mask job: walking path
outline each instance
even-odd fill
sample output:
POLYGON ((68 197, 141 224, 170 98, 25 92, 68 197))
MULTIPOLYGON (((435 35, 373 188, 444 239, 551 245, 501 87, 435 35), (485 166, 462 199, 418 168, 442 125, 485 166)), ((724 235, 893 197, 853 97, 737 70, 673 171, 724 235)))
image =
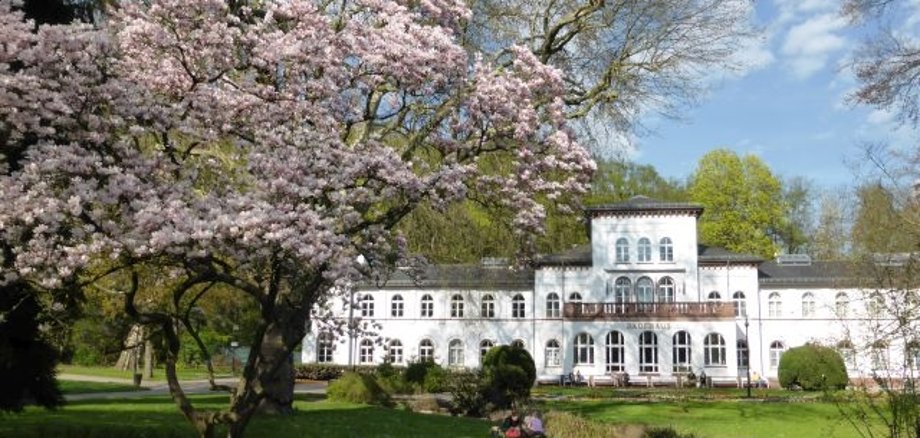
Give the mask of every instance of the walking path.
MULTIPOLYGON (((92 399, 108 399, 137 398, 162 395, 170 395, 167 381, 158 379, 154 380, 143 379, 141 386, 148 389, 140 391, 111 392, 76 394, 65 394, 65 400, 74 401, 92 399)), ((132 385, 133 380, 115 377, 93 376, 62 373, 57 375, 58 380, 84 381, 108 383, 114 383, 132 385)), ((195 380, 180 380, 183 390, 188 394, 205 394, 212 393, 209 381, 205 379, 197 379, 195 380)), ((324 394, 326 390, 326 382, 297 382, 294 392, 300 394, 324 394)), ((214 379, 217 384, 221 385, 236 386, 238 378, 228 377, 214 379)))

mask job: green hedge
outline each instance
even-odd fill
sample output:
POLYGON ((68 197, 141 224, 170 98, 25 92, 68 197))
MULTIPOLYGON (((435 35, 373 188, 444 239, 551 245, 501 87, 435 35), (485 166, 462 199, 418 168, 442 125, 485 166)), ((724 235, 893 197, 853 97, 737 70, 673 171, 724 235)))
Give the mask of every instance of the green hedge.
POLYGON ((318 364, 313 364, 302 364, 295 367, 295 378, 299 380, 310 380, 327 381, 340 378, 345 372, 350 371, 354 368, 354 371, 363 374, 376 374, 376 367, 370 366, 361 366, 351 367, 346 365, 318 364))
POLYGON ((783 353, 779 365, 778 375, 781 386, 788 388, 798 387, 809 391, 831 389, 844 389, 849 381, 844 361, 838 352, 831 348, 815 344, 807 344, 800 347, 793 348, 783 353))

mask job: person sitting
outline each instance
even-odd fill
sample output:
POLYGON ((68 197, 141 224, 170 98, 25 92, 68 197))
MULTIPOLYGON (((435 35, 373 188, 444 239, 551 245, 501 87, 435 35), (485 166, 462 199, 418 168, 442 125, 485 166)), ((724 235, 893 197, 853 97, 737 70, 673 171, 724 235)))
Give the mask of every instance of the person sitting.
POLYGON ((498 438, 498 437, 511 438, 518 438, 522 436, 522 422, 517 411, 513 409, 510 414, 505 418, 500 426, 492 429, 492 436, 498 438))
POLYGON ((534 411, 531 415, 526 418, 523 427, 524 436, 531 438, 545 438, 545 432, 540 411, 534 411))
POLYGON ((580 370, 576 370, 575 379, 576 385, 582 385, 584 382, 582 374, 581 375, 580 370))

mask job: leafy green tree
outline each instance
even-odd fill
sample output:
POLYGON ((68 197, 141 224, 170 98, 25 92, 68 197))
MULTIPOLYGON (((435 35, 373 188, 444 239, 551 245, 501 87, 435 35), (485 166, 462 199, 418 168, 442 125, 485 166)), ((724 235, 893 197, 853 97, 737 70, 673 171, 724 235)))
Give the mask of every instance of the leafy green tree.
POLYGON ((820 196, 817 223, 810 239, 810 254, 818 260, 838 260, 844 257, 850 246, 850 236, 847 225, 847 211, 841 202, 839 194, 829 192, 820 196))
POLYGON ((916 250, 917 234, 918 229, 905 222, 903 213, 896 203, 893 194, 879 182, 875 182, 863 186, 857 190, 858 206, 852 232, 852 239, 855 251, 859 254, 902 252, 916 250))
POLYGON ((506 408, 529 397, 531 388, 536 380, 536 371, 533 359, 526 350, 517 346, 503 345, 492 348, 483 359, 482 369, 486 398, 497 407, 506 408))
POLYGON ((782 356, 779 364, 778 375, 780 383, 785 389, 797 386, 809 391, 831 389, 843 389, 849 382, 844 362, 840 354, 834 349, 815 344, 807 344, 802 346, 789 349, 782 356))
POLYGON ((734 152, 724 148, 708 152, 700 161, 690 180, 688 189, 690 200, 703 205, 705 209, 699 223, 700 240, 706 244, 724 247, 732 251, 757 255, 768 259, 773 258, 779 249, 772 237, 780 226, 784 211, 783 206, 782 186, 780 182, 760 159, 752 155, 739 156, 734 152))
POLYGON ((782 193, 784 214, 775 231, 775 235, 784 252, 792 254, 806 252, 809 244, 809 237, 812 233, 814 228, 813 224, 814 210, 813 206, 814 190, 810 181, 802 177, 794 177, 784 181, 782 193))

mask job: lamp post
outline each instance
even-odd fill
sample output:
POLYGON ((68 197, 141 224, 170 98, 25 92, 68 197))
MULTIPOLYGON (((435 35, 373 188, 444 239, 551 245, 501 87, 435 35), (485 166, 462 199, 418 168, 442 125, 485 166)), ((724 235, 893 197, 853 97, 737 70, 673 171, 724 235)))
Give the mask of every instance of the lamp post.
POLYGON ((230 341, 231 359, 231 372, 235 377, 236 371, 236 359, 237 361, 236 351, 240 344, 236 341, 230 341))
POLYGON ((747 316, 745 316, 744 326, 745 328, 745 364, 747 384, 746 387, 746 392, 747 398, 751 398, 751 386, 750 363, 750 355, 749 332, 749 322, 747 316))

